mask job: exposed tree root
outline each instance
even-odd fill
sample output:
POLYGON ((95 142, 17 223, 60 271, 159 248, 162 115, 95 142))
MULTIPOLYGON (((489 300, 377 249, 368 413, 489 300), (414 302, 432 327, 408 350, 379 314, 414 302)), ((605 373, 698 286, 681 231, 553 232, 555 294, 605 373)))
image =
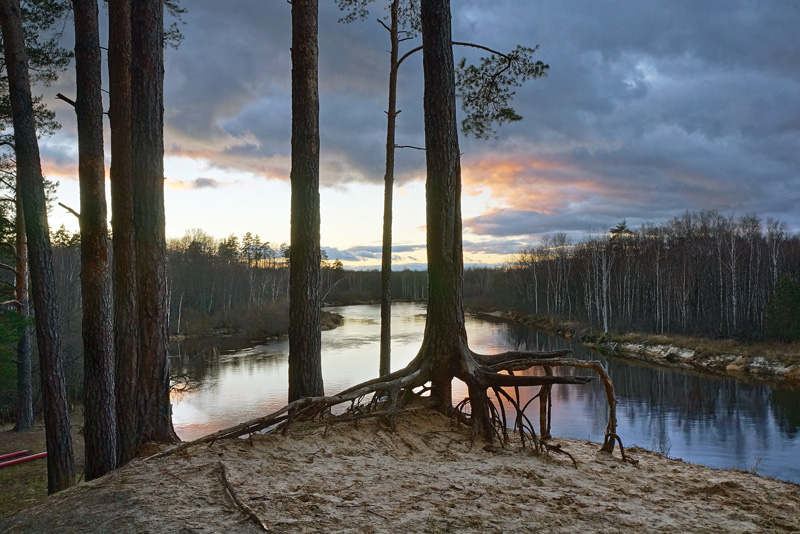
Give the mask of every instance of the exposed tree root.
POLYGON ((621 438, 616 434, 607 435, 606 439, 611 439, 612 441, 615 439, 619 442, 619 446, 621 454, 623 461, 630 464, 636 466, 634 467, 639 468, 639 462, 631 457, 627 456, 624 449, 621 438))
POLYGON ((228 479, 226 466, 220 460, 219 464, 221 472, 221 480, 226 490, 239 509, 255 524, 265 531, 269 531, 270 530, 266 524, 260 519, 250 506, 243 502, 239 497, 235 489, 228 479))
POLYGON ((550 445, 545 440, 541 440, 544 447, 547 452, 553 452, 565 455, 569 457, 572 461, 575 468, 577 468, 577 462, 571 454, 565 450, 561 448, 560 444, 550 445))
MULTIPOLYGON (((454 408, 443 407, 459 421, 472 427, 472 440, 480 436, 490 444, 496 439, 503 445, 509 441, 509 428, 518 433, 524 447, 529 445, 536 453, 547 452, 567 453, 547 444, 550 426, 550 387, 555 384, 586 384, 594 378, 590 376, 557 376, 552 373, 553 367, 568 367, 594 370, 604 383, 609 409, 609 416, 602 451, 611 453, 617 440, 626 462, 620 438, 616 434, 616 402, 613 385, 603 366, 598 361, 584 361, 567 358, 571 351, 543 352, 508 352, 493 356, 482 355, 464 349, 458 370, 453 370, 453 375, 467 383, 470 396, 454 408), (540 399, 540 438, 525 411, 535 398, 540 399), (525 403, 521 403, 521 386, 541 386, 540 392, 525 403), (520 375, 515 373, 538 367, 544 368, 544 375, 520 375), (496 405, 489 398, 488 392, 494 393, 496 405)), ((419 355, 402 370, 361 383, 333 396, 303 398, 289 404, 275 412, 179 445, 150 457, 159 458, 202 444, 212 444, 219 439, 240 437, 266 430, 286 430, 292 422, 318 420, 330 425, 338 422, 355 421, 370 417, 382 417, 393 427, 394 418, 400 410, 432 406, 442 407, 432 395, 423 397, 430 389, 427 384, 435 381, 435 371, 422 349, 419 355), (331 415, 331 408, 349 404, 342 415, 331 415)))

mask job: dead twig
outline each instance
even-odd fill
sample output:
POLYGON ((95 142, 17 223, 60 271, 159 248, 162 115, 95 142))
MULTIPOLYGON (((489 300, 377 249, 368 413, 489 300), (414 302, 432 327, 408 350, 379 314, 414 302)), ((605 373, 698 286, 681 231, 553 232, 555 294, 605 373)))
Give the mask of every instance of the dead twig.
POLYGON ((367 512, 382 518, 382 519, 387 520, 389 519, 385 516, 368 508, 366 510, 367 512))
POLYGON ((57 204, 73 215, 77 218, 80 219, 80 213, 75 210, 72 208, 60 202, 57 204))
POLYGON ((227 469, 223 462, 219 461, 219 465, 221 470, 221 480, 228 493, 234 502, 243 513, 254 523, 265 531, 270 531, 268 527, 247 504, 240 499, 235 489, 229 481, 227 475, 227 469))

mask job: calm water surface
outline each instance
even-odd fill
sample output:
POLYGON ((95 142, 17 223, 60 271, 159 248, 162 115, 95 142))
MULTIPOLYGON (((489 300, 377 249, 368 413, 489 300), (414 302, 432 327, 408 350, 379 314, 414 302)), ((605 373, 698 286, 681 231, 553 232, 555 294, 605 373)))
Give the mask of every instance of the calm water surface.
MULTIPOLYGON (((513 349, 546 350, 573 348, 575 358, 602 360, 615 384, 618 400, 618 432, 626 446, 635 444, 693 462, 720 468, 758 469, 760 474, 800 483, 800 392, 645 365, 622 359, 606 358, 583 347, 529 328, 467 317, 467 328, 471 349, 487 354, 513 349)), ((173 396, 173 421, 178 434, 184 441, 275 411, 287 403, 288 341, 284 340, 243 348, 242 341, 230 340, 192 340, 173 347, 173 368, 198 382, 197 389, 173 396)), ((379 333, 379 305, 331 308, 345 317, 342 327, 322 333, 325 392, 331 394, 378 375, 379 333)), ((569 386, 559 385, 553 387, 552 432, 554 436, 602 441, 607 418, 607 407, 601 382, 595 381, 588 385, 569 386)), ((421 343, 425 319, 424 305, 401 302, 393 306, 392 368, 399 369, 414 357, 421 343)), ((463 383, 455 382, 453 399, 460 400, 467 395, 463 383)), ((531 418, 538 425, 538 402, 533 402, 531 418)), ((528 396, 535 394, 537 388, 528 388, 528 396)))

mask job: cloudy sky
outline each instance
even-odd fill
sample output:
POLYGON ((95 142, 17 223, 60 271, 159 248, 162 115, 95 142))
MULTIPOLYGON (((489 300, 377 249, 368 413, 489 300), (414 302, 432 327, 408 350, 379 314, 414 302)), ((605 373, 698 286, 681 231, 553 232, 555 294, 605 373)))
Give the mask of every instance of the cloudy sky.
MULTIPOLYGON (((752 213, 785 221, 794 232, 800 230, 800 4, 790 0, 629 1, 547 0, 452 0, 454 40, 477 42, 500 50, 539 45, 536 56, 550 66, 549 75, 518 88, 513 105, 525 120, 501 127, 495 140, 461 139, 464 192, 463 203, 466 263, 498 262, 548 233, 567 232, 574 240, 627 218, 628 226, 665 221, 688 210, 716 209, 727 215, 752 213)), ((185 39, 178 50, 166 50, 165 154, 167 235, 180 238, 189 228, 200 228, 217 238, 251 232, 275 244, 289 240, 290 102, 290 4, 280 0, 185 0, 185 39)), ((388 67, 388 34, 375 20, 385 16, 385 0, 376 0, 368 20, 343 25, 334 0, 320 0, 320 54, 322 243, 330 255, 352 266, 379 266, 388 67)), ((424 154, 403 149, 398 156, 395 201, 395 263, 424 263, 424 154)), ((42 144, 45 172, 61 182, 59 200, 78 207, 76 135, 72 110, 53 98, 57 91, 74 95, 74 77, 67 72, 58 84, 42 90, 65 128, 42 144)), ((398 144, 423 144, 421 55, 405 62, 400 73, 398 144)), ((52 214, 51 225, 77 228, 75 218, 59 208, 52 214)), ((478 57, 469 51, 455 49, 456 59, 478 57)))

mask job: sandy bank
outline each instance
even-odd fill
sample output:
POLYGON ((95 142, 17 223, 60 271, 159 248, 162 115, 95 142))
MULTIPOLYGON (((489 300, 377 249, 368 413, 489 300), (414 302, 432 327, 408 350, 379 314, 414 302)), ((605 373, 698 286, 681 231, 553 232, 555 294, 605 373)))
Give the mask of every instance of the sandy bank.
POLYGON ((469 532, 795 532, 800 530, 800 486, 734 470, 717 470, 673 460, 635 447, 628 452, 640 462, 638 468, 596 451, 599 445, 575 440, 555 440, 577 458, 577 468, 563 455, 537 457, 515 445, 507 449, 470 446, 468 429, 435 412, 425 411, 399 416, 395 433, 371 420, 326 427, 306 424, 293 427, 287 436, 273 435, 217 443, 152 461, 139 461, 95 481, 83 484, 47 499, 45 503, 0 520, 0 532, 260 532, 233 503, 221 482, 221 461, 236 492, 272 532, 469 532))
POLYGON ((607 352, 658 364, 747 378, 783 381, 800 386, 800 364, 787 364, 762 356, 747 356, 739 354, 724 354, 706 355, 692 349, 666 344, 641 342, 639 343, 607 341, 595 345, 600 349, 607 352))

